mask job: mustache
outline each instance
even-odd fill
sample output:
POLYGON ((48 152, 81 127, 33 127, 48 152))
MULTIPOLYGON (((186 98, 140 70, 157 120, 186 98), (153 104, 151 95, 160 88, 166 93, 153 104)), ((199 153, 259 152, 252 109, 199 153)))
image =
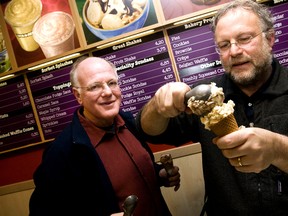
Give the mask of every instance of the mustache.
POLYGON ((232 67, 232 65, 237 65, 242 64, 248 62, 252 61, 251 60, 250 58, 246 57, 235 57, 237 58, 232 58, 230 63, 232 67))

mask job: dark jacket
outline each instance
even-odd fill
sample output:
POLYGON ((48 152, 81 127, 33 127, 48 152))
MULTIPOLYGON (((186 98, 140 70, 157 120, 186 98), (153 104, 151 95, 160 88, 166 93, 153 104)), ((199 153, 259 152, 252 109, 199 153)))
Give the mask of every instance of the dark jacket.
MULTIPOLYGON (((123 211, 118 208, 118 201, 113 190, 110 180, 98 154, 97 154, 80 122, 76 111, 74 114, 72 122, 55 140, 43 154, 42 162, 34 174, 35 189, 30 200, 30 216, 57 216, 55 215, 68 216, 74 215, 83 216, 107 216, 113 213, 123 211)), ((141 137, 137 133, 134 126, 134 117, 130 114, 124 113, 120 113, 125 122, 128 129, 141 141, 141 137)), ((141 142, 144 148, 148 151, 151 156, 151 160, 154 161, 154 157, 146 142, 141 142)), ((158 164, 154 163, 157 175, 162 167, 158 164)), ((167 211, 167 215, 170 215, 169 211, 163 199, 163 206, 167 211)), ((159 178, 159 192, 161 183, 159 178)))
MULTIPOLYGON (((211 142, 215 136, 212 132, 205 130, 203 125, 197 116, 184 114, 170 120, 169 126, 166 132, 160 136, 156 137, 146 137, 150 142, 159 143, 170 143, 176 145, 180 145, 189 141, 200 142, 202 149, 202 157, 203 169, 207 199, 206 208, 208 215, 225 216, 257 216, 288 215, 288 175, 272 165, 258 174, 254 173, 243 173, 235 170, 217 147, 211 142)), ((218 87, 222 87, 225 95, 225 102, 231 99, 235 102, 235 110, 234 114, 239 126, 242 125, 248 127, 250 122, 254 122, 254 127, 260 127, 281 134, 288 135, 288 69, 280 65, 278 61, 274 60, 273 65, 273 73, 269 81, 256 93, 252 96, 248 97, 241 92, 230 80, 226 75, 221 76, 205 81, 208 83, 215 82, 218 87), (250 102, 253 106, 247 106, 250 102)), ((139 115, 137 123, 140 129, 139 115)))

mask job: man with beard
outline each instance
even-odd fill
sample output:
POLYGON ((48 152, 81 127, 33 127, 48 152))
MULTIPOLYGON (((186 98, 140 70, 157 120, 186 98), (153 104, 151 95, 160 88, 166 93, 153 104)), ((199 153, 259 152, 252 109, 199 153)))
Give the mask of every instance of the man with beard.
POLYGON ((235 110, 234 115, 239 125, 245 126, 245 128, 221 137, 217 137, 210 131, 205 129, 198 116, 192 114, 184 103, 184 94, 190 90, 189 86, 181 82, 168 83, 158 89, 155 95, 143 108, 137 117, 138 127, 150 142, 157 143, 169 143, 175 145, 179 145, 192 141, 201 143, 202 151, 203 170, 205 183, 205 204, 202 213, 206 212, 208 216, 215 215, 228 216, 243 216, 288 215, 288 108, 288 70, 281 65, 272 55, 272 49, 275 39, 275 33, 273 27, 273 21, 269 11, 266 7, 251 0, 236 0, 222 7, 215 16, 212 25, 216 47, 225 71, 223 75, 204 81, 208 83, 215 82, 217 86, 222 87, 225 95, 225 102, 232 100, 235 104, 235 110))

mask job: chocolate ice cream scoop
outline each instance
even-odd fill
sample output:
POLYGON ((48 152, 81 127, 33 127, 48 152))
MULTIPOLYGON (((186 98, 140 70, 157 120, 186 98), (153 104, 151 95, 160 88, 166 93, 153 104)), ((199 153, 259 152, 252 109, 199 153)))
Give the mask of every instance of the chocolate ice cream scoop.
POLYGON ((188 101, 191 97, 193 97, 197 100, 200 100, 207 101, 211 94, 211 85, 209 84, 201 84, 193 88, 185 94, 185 101, 186 105, 188 101))
POLYGON ((197 115, 199 116, 203 116, 210 112, 216 106, 220 106, 223 104, 224 98, 223 88, 218 88, 215 83, 210 83, 212 84, 202 84, 195 87, 185 94, 185 102, 190 109, 191 109, 192 113, 197 115))

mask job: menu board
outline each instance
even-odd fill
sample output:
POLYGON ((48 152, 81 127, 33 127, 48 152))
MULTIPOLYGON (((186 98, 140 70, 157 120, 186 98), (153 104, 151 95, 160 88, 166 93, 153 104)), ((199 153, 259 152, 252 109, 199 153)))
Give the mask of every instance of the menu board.
MULTIPOLYGON (((210 28, 210 24, 213 17, 205 18, 171 29, 167 30, 178 72, 181 81, 190 85, 201 80, 222 74, 224 73, 219 56, 215 50, 214 36, 210 28)), ((276 40, 273 49, 274 57, 278 59, 282 65, 288 65, 288 27, 287 29, 288 21, 288 3, 275 5, 270 2, 270 5, 275 21, 276 40)))
POLYGON ((278 59, 281 64, 287 67, 288 67, 288 2, 286 2, 286 3, 275 6, 271 8, 272 14, 273 12, 274 22, 274 26, 276 35, 276 39, 274 47, 273 46, 274 57, 278 59))
POLYGON ((20 148, 27 145, 32 143, 36 143, 41 141, 41 139, 29 97, 28 94, 24 79, 22 75, 15 78, 0 82, 0 102, 1 100, 0 109, 0 151, 5 151, 9 149, 16 148, 20 148))
POLYGON ((167 30, 173 53, 176 64, 181 81, 186 83, 189 85, 204 79, 221 74, 223 74, 223 70, 221 66, 221 62, 219 59, 219 55, 216 53, 215 48, 212 31, 210 29, 210 24, 212 17, 208 18, 204 18, 172 29, 167 30))
POLYGON ((176 81, 175 76, 171 63, 170 57, 168 53, 167 45, 164 39, 163 31, 154 34, 121 43, 105 49, 93 52, 93 55, 105 58, 115 64, 119 77, 119 81, 122 94, 122 98, 121 109, 124 111, 129 111, 135 116, 141 107, 151 99, 158 88, 168 82, 176 81))
POLYGON ((34 101, 40 122, 44 135, 45 140, 55 138, 64 128, 67 124, 71 122, 73 113, 79 105, 74 96, 72 91, 69 73, 71 68, 74 61, 70 60, 64 62, 58 63, 40 70, 34 71, 27 74, 28 79, 32 93, 34 101))

